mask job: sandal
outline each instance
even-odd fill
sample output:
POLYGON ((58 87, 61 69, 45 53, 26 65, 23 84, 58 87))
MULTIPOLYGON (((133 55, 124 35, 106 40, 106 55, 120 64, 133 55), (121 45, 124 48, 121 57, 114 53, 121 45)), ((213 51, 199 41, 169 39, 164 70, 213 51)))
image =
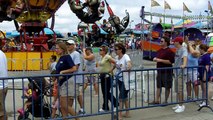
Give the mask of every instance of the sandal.
POLYGON ((159 104, 161 103, 157 101, 153 101, 148 104, 159 104))

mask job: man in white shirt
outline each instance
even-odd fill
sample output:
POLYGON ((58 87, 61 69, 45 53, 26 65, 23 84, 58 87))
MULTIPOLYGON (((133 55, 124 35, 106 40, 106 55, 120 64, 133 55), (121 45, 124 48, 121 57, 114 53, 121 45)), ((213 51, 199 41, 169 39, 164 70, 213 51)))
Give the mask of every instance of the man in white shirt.
MULTIPOLYGON (((0 79, 0 120, 7 120, 7 114, 5 106, 5 100, 7 93, 8 81, 4 79, 0 79)), ((1 65, 0 70, 0 78, 3 77, 8 77, 7 65, 7 61, 6 56, 2 51, 0 47, 0 67, 1 65)))
MULTIPOLYGON (((67 47, 67 48, 72 59, 75 65, 77 66, 78 70, 75 72, 73 73, 82 73, 83 71, 82 66, 83 60, 82 62, 83 58, 82 55, 77 51, 76 50, 76 44, 74 40, 70 38, 69 38, 67 42, 66 41, 67 47)), ((79 114, 85 114, 85 112, 83 108, 83 97, 81 93, 79 93, 80 91, 79 89, 80 85, 78 84, 83 84, 83 76, 81 75, 77 75, 75 76, 74 76, 76 88, 76 94, 78 101, 78 102, 80 106, 79 114)))

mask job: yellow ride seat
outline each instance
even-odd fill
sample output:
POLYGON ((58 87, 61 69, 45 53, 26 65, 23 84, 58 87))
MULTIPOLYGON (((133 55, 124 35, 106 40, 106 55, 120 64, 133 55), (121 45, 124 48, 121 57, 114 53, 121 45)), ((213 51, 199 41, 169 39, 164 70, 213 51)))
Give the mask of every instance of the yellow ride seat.
POLYGON ((41 7, 45 7, 46 5, 47 0, 28 0, 30 8, 31 7, 36 7, 40 8, 41 7))
POLYGON ((57 9, 60 5, 60 0, 49 0, 48 9, 49 9, 53 11, 57 9))

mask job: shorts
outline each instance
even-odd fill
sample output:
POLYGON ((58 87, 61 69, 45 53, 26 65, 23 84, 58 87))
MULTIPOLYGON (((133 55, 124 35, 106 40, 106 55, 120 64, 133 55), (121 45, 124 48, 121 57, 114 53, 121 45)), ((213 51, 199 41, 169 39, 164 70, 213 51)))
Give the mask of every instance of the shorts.
POLYGON ((7 93, 7 88, 3 88, 5 89, 0 89, 0 116, 4 116, 6 111, 5 108, 6 110, 5 105, 5 100, 7 93))
POLYGON ((188 72, 187 75, 187 82, 190 82, 195 83, 198 79, 198 72, 196 71, 190 71, 192 72, 188 72))
POLYGON ((93 75, 90 76, 89 74, 86 78, 86 83, 97 83, 97 77, 93 75))
POLYGON ((129 90, 126 90, 125 86, 123 81, 118 80, 119 90, 119 99, 122 100, 127 100, 128 98, 128 96, 129 90))
POLYGON ((79 88, 80 87, 79 84, 75 84, 72 76, 71 78, 70 78, 61 85, 63 86, 60 86, 60 93, 59 93, 61 97, 68 96, 72 97, 79 96, 80 93, 79 88))
POLYGON ((87 70, 89 71, 85 71, 92 74, 88 74, 84 75, 86 76, 86 80, 85 83, 97 83, 97 76, 99 75, 95 74, 96 70, 87 70))
POLYGON ((157 88, 165 87, 166 88, 171 88, 172 87, 173 79, 172 73, 158 73, 157 76, 157 88))
POLYGON ((186 75, 181 75, 183 74, 179 75, 178 75, 176 79, 175 77, 175 92, 178 93, 183 92, 184 85, 186 85, 183 83, 186 83, 186 77, 187 79, 186 75))
POLYGON ((59 99, 57 99, 55 103, 56 104, 52 104, 52 108, 56 108, 55 109, 59 108, 59 99))

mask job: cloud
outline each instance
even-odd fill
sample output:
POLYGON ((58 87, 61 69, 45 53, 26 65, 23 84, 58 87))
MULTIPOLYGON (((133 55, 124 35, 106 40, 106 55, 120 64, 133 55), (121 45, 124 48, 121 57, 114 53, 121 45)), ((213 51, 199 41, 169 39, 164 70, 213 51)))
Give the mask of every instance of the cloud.
MULTIPOLYGON (((131 2, 128 0, 107 0, 115 15, 119 16, 121 20, 125 15, 125 10, 129 11, 130 16, 130 20, 134 20, 134 22, 132 22, 132 27, 136 24, 141 22, 141 18, 139 16, 141 6, 145 6, 145 11, 150 12, 150 11, 164 14, 163 6, 164 4, 164 0, 155 0, 160 3, 161 6, 157 7, 150 8, 151 4, 151 0, 132 0, 131 2)), ((71 11, 67 1, 59 8, 59 9, 56 13, 55 26, 55 30, 63 32, 73 32, 77 30, 77 26, 80 21, 75 14, 71 11)), ((166 14, 178 15, 182 16, 183 14, 182 10, 183 6, 183 1, 187 6, 192 12, 193 13, 186 13, 185 11, 185 15, 197 15, 201 14, 204 15, 208 15, 203 11, 208 9, 208 1, 206 0, 176 0, 174 3, 174 0, 166 0, 170 6, 171 6, 172 10, 166 10, 166 14)), ((4 31, 8 31, 15 30, 15 28, 13 22, 4 22, 0 23, 0 29, 4 31)), ((108 19, 109 15, 107 8, 104 15, 105 16, 101 19, 108 19)), ((153 17, 153 22, 159 22, 159 17, 153 17)), ((172 19, 168 18, 167 17, 166 22, 170 22, 171 20, 172 19)), ((146 16, 147 19, 150 19, 150 16, 146 16)), ((179 21, 178 19, 173 21, 175 22, 179 21)), ((51 23, 50 20, 48 20, 49 24, 51 23)), ((80 0, 83 1, 85 0, 80 0)))

